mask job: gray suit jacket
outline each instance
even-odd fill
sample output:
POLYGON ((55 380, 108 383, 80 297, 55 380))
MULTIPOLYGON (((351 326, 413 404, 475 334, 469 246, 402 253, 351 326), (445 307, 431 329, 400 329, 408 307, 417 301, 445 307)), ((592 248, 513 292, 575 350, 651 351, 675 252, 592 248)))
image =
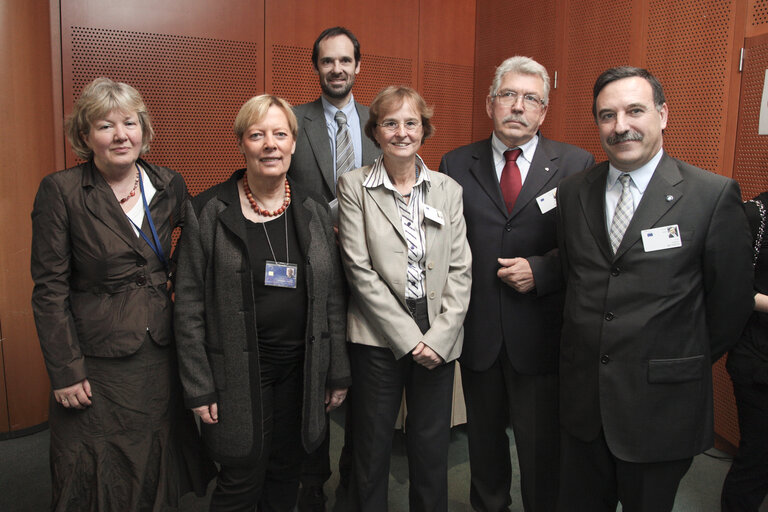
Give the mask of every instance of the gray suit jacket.
POLYGON ((737 183, 664 155, 647 187, 615 256, 611 252, 604 213, 607 162, 561 181, 558 191, 558 239, 566 280, 566 297, 560 354, 561 424, 570 434, 586 442, 596 439, 601 430, 613 455, 629 462, 652 462, 683 459, 694 456, 713 445, 713 409, 711 363, 735 343, 753 306, 752 290, 751 239, 737 183), (682 247, 646 252, 641 237, 642 230, 677 225, 682 238, 682 247))
MULTIPOLYGON (((196 196, 186 210, 186 222, 180 242, 174 319, 181 379, 184 387, 185 406, 192 408, 217 402, 220 422, 212 425, 202 424, 203 438, 213 458, 221 463, 232 464, 258 460, 263 447, 263 420, 260 385, 260 369, 255 308, 253 301, 253 280, 246 240, 246 228, 239 201, 236 181, 244 175, 241 169, 228 180, 196 196)), ((291 209, 295 217, 301 253, 305 259, 308 300, 302 415, 302 438, 305 449, 310 453, 321 443, 327 427, 324 399, 325 389, 348 387, 351 382, 345 339, 345 296, 343 292, 339 257, 327 204, 316 194, 304 194, 299 186, 293 186, 291 209)))
POLYGON ((444 213, 444 226, 426 219, 426 290, 430 328, 424 336, 408 311, 405 298, 407 255, 407 246, 399 213, 391 192, 382 186, 371 190, 362 186, 372 167, 368 166, 347 173, 339 179, 339 234, 343 262, 351 294, 348 315, 348 339, 353 343, 390 348, 398 359, 411 351, 421 340, 448 362, 457 358, 461 352, 463 340, 463 322, 468 307, 471 284, 471 255, 467 241, 460 186, 449 177, 428 170, 431 183, 424 202, 444 213))
MULTIPOLYGON (((292 158, 288 176, 295 182, 303 186, 304 190, 311 190, 322 194, 329 203, 336 195, 336 188, 334 180, 334 166, 332 160, 331 143, 328 136, 322 103, 320 98, 312 102, 293 107, 298 123, 298 134, 296 144, 296 150, 292 158)), ((369 108, 356 102, 354 102, 359 116, 362 136, 362 166, 370 165, 381 152, 375 145, 363 132, 364 127, 369 118, 369 108)))

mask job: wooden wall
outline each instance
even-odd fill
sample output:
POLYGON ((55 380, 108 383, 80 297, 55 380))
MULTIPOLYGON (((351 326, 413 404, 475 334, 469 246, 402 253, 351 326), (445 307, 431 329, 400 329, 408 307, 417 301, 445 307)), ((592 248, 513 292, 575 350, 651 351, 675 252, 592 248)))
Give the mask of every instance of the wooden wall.
POLYGON ((47 3, 22 0, 5 0, 0 8, 0 97, 0 111, 4 120, 0 125, 0 159, 2 166, 0 173, 0 291, 0 434, 46 422, 47 416, 48 382, 34 328, 30 304, 32 288, 30 273, 31 220, 30 215, 34 196, 41 178, 55 169, 55 144, 49 13, 47 3))

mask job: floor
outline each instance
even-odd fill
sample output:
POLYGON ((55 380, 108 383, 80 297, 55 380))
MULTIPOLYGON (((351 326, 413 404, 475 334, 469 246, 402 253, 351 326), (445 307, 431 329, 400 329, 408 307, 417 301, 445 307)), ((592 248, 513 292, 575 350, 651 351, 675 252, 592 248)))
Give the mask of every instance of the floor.
MULTIPOLYGON (((50 484, 47 455, 49 438, 49 432, 45 430, 35 434, 15 439, 0 441, 0 512, 31 512, 44 511, 49 508, 50 484)), ((675 503, 674 512, 719 512, 719 495, 723 480, 730 464, 725 454, 714 449, 695 458, 691 468, 683 480, 675 503)), ((462 512, 471 510, 468 503, 469 485, 469 470, 465 432, 460 426, 453 429, 449 455, 449 512, 462 512)), ((391 466, 389 490, 389 510, 395 512, 407 512, 408 479, 403 435, 397 430, 394 434, 394 447, 391 466)), ((338 475, 334 467, 334 473, 325 488, 328 495, 327 511, 344 512, 344 496, 334 493, 338 486, 338 475)), ((332 449, 338 450, 343 440, 343 411, 332 413, 332 449)), ((188 495, 182 499, 180 510, 184 512, 203 511, 207 509, 207 500, 188 495)), ((519 483, 515 475, 512 484, 512 512, 523 511, 519 493, 519 483)), ((768 512, 768 501, 761 507, 760 512, 768 512)), ((511 454, 515 456, 515 446, 510 445, 511 454)), ((332 460, 333 465, 339 457, 333 455, 332 460)))

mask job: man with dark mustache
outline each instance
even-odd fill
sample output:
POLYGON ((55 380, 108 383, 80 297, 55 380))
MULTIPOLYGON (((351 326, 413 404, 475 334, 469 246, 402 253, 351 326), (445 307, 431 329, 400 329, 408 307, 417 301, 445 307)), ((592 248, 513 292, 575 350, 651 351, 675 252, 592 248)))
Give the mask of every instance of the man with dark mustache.
MULTIPOLYGON (((298 123, 298 133, 295 150, 287 176, 305 190, 313 190, 321 193, 334 209, 336 201, 336 182, 340 174, 372 163, 381 151, 363 133, 363 128, 369 117, 369 108, 354 101, 352 89, 361 64, 360 44, 354 34, 344 27, 333 27, 325 30, 315 40, 312 53, 312 64, 318 76, 322 94, 317 100, 293 107, 298 123)), ((326 440, 305 462, 298 504, 298 512, 325 511, 325 498, 322 485, 330 478, 329 438, 326 434, 326 440)), ((349 436, 348 431, 345 435, 345 445, 340 462, 341 484, 348 482, 348 473, 351 467, 351 454, 347 449, 349 436)))
POLYGON ((736 341, 753 305, 751 282, 751 239, 737 182, 674 159, 661 148, 669 112, 660 82, 644 68, 620 67, 607 70, 597 79, 593 91, 593 113, 608 161, 562 181, 557 191, 559 248, 566 279, 566 297, 560 351, 560 419, 563 426, 560 511, 615 511, 619 501, 626 511, 672 511, 679 482, 690 466, 693 456, 713 446, 712 364, 736 341))
POLYGON ((554 510, 558 492, 559 446, 557 358, 563 300, 563 284, 556 244, 555 189, 561 179, 593 165, 593 156, 576 147, 544 138, 539 131, 548 109, 549 77, 545 68, 528 57, 510 57, 498 67, 485 106, 494 126, 491 138, 453 150, 444 156, 439 168, 462 185, 467 234, 473 257, 471 300, 465 323, 465 339, 460 364, 467 414, 467 427, 471 475, 470 500, 474 511, 509 511, 512 471, 506 427, 512 424, 519 461, 524 508, 529 512, 554 510))

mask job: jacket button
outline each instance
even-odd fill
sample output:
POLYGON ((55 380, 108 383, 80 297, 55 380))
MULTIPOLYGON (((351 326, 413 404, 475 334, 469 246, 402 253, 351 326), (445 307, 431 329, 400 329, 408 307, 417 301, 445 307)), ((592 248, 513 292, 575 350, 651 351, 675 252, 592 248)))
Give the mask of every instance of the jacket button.
POLYGON ((136 279, 136 283, 138 286, 142 286, 146 285, 147 280, 145 275, 141 274, 136 279))
POLYGON ((603 364, 607 364, 611 361, 610 360, 609 356, 605 355, 602 355, 600 359, 600 362, 603 364))
POLYGON ((315 341, 315 337, 314 336, 310 336, 309 338, 309 342, 312 343, 316 342, 315 341))
POLYGON ((136 261, 136 265, 139 267, 142 267, 146 265, 147 263, 146 259, 145 259, 142 257, 138 257, 136 261))
POLYGON ((615 316, 614 315, 612 312, 609 312, 605 314, 605 319, 606 321, 610 321, 614 319, 615 316))
POLYGON ((435 292, 433 291, 429 293, 429 297, 430 299, 434 299, 436 296, 435 292))
POLYGON ((432 270, 434 268, 434 264, 433 262, 429 262, 427 265, 427 269, 430 270, 432 270))
POLYGON ((613 267, 611 270, 611 275, 615 277, 616 276, 617 276, 621 273, 621 269, 618 267, 613 267))
POLYGON ((505 227, 505 229, 508 233, 509 232, 512 230, 512 226, 509 224, 508 223, 505 227))

